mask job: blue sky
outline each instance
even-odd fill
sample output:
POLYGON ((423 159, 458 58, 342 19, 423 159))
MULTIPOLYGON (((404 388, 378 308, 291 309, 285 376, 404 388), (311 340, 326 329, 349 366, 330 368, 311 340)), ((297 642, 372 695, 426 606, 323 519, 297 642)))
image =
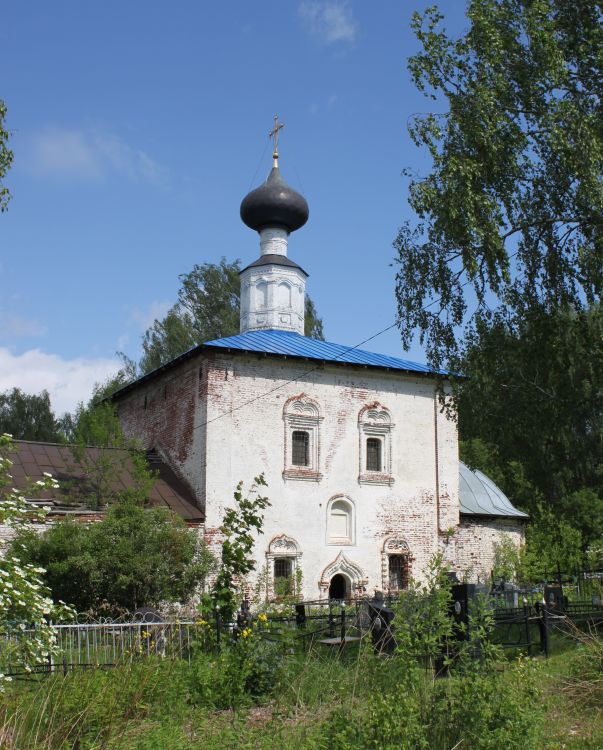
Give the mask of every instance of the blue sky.
MULTIPOLYGON (((5 181, 14 196, 7 213, 0 215, 0 391, 16 385, 31 393, 47 387, 58 412, 71 408, 117 365, 116 349, 138 359, 142 332, 176 300, 179 274, 189 272, 195 263, 238 258, 250 263, 259 253, 258 236, 239 221, 239 204, 246 193, 264 180, 271 166, 267 134, 277 111, 285 125, 280 144, 282 174, 309 201, 310 221, 290 239, 289 254, 310 273, 308 288, 324 320, 327 339, 353 346, 395 320, 393 241, 400 223, 413 217, 407 203, 407 180, 400 175, 405 166, 423 173, 429 165, 406 133, 408 117, 433 106, 410 82, 405 59, 418 49, 409 27, 412 11, 424 9, 431 1, 292 0, 288 2, 89 2, 12 2, 4 8, 0 36, 2 67, 0 95, 7 105, 15 162, 5 181)), ((450 29, 457 31, 464 27, 463 0, 441 2, 450 29)), ((395 329, 371 342, 366 348, 403 356, 395 329)), ((406 357, 425 360, 418 345, 406 357)))

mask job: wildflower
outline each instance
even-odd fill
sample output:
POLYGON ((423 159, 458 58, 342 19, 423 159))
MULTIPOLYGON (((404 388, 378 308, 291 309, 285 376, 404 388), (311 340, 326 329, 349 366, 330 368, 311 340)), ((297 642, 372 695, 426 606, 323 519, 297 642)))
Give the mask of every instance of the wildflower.
POLYGON ((196 621, 196 625, 200 626, 204 626, 208 624, 209 623, 205 620, 201 618, 196 621))
POLYGON ((242 637, 246 639, 247 638, 252 634, 252 630, 249 628, 245 628, 242 632, 242 637))
POLYGON ((266 623, 268 619, 266 614, 262 613, 261 612, 258 616, 258 620, 263 623, 266 623))

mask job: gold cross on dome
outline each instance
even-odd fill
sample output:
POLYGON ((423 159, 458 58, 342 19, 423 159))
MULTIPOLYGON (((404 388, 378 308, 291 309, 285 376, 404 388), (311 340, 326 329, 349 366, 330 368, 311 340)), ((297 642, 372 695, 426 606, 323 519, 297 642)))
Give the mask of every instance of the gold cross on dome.
POLYGON ((269 138, 273 138, 273 152, 274 166, 278 168, 278 149, 279 131, 284 127, 284 123, 278 123, 278 114, 275 114, 274 118, 274 125, 273 129, 269 133, 269 138))

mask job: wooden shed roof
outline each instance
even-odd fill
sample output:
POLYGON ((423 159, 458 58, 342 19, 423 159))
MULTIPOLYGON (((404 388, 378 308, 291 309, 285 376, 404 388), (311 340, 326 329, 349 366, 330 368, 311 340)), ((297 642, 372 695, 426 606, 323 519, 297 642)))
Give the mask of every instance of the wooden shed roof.
MULTIPOLYGON (((45 473, 51 474, 59 483, 59 490, 44 490, 37 496, 51 506, 51 513, 62 514, 94 512, 94 498, 98 495, 102 481, 105 497, 137 487, 136 470, 131 451, 117 448, 81 447, 61 444, 14 440, 15 451, 9 456, 13 462, 11 470, 13 484, 17 489, 25 490, 29 482, 35 482, 41 479, 45 473)), ((157 475, 150 492, 149 507, 167 507, 189 523, 200 523, 205 519, 190 488, 156 453, 149 451, 146 455, 148 465, 157 475)))

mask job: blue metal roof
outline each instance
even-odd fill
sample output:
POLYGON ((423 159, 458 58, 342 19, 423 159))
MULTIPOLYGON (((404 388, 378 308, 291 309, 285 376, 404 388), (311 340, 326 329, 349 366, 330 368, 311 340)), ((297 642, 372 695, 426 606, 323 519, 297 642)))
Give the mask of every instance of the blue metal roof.
POLYGON ((487 476, 480 471, 471 469, 463 463, 459 461, 459 494, 460 514, 501 517, 528 518, 527 514, 515 508, 500 488, 495 485, 487 476))
POLYGON ((407 360, 374 353, 356 348, 305 337, 297 333, 279 330, 268 329, 248 332, 229 337, 207 342, 202 346, 288 356, 330 362, 335 362, 390 369, 434 375, 436 374, 447 375, 447 371, 437 371, 427 366, 407 360))

